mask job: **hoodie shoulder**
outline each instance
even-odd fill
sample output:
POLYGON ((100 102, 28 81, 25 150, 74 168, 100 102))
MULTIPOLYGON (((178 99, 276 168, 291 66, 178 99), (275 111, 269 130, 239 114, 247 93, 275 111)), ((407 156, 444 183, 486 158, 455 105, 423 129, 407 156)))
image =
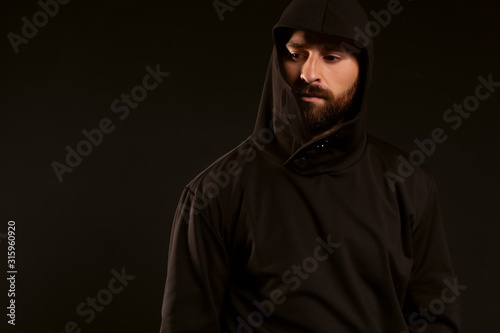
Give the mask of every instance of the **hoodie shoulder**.
POLYGON ((415 159, 416 155, 413 156, 402 150, 380 139, 368 135, 366 152, 368 159, 373 162, 373 167, 377 172, 383 176, 385 182, 393 192, 403 192, 416 195, 418 197, 426 197, 436 187, 435 182, 431 173, 426 167, 422 165, 426 156, 421 160, 415 159))
POLYGON ((234 180, 240 176, 246 164, 252 161, 255 157, 255 149, 252 139, 249 137, 238 145, 220 157, 212 163, 191 180, 185 187, 194 193, 199 192, 210 194, 213 191, 213 196, 217 196, 222 190, 227 188, 234 184, 234 180))

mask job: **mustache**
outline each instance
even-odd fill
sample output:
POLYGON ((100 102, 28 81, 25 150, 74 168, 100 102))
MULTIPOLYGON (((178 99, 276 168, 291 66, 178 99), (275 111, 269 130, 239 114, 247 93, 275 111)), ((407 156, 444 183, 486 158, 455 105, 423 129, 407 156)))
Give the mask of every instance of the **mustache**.
POLYGON ((293 89, 293 91, 296 95, 300 96, 315 97, 326 99, 330 98, 334 95, 329 91, 330 90, 324 89, 316 85, 309 85, 305 86, 293 89))

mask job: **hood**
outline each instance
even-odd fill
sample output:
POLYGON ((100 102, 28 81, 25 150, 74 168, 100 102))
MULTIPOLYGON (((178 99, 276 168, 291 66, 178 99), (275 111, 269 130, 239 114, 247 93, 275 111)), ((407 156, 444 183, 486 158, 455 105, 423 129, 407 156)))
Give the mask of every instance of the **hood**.
POLYGON ((294 0, 285 10, 280 19, 273 29, 274 46, 265 81, 256 123, 251 137, 257 147, 273 159, 296 172, 306 175, 319 173, 340 171, 355 163, 363 153, 367 138, 365 125, 366 111, 366 93, 372 70, 373 54, 373 42, 362 44, 356 41, 357 31, 364 29, 368 21, 368 17, 361 6, 354 0, 294 0), (287 39, 283 37, 284 28, 304 30, 351 40, 355 43, 351 51, 357 53, 360 65, 359 81, 351 118, 345 121, 334 131, 313 139, 308 126, 293 94, 292 87, 284 80, 280 57, 287 39))

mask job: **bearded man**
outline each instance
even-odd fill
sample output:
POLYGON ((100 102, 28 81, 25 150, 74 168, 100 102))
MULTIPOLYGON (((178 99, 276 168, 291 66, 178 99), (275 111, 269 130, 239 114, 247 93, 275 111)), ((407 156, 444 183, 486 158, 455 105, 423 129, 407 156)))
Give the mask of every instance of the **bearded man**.
POLYGON ((188 184, 181 195, 172 228, 161 332, 273 332, 378 333, 423 332, 458 332, 459 322, 458 290, 448 252, 440 214, 435 183, 424 168, 419 168, 403 182, 392 184, 384 177, 387 171, 397 174, 399 150, 366 134, 365 125, 367 107, 366 98, 373 60, 372 42, 366 45, 355 40, 356 27, 365 27, 369 20, 360 5, 353 0, 293 0, 273 30, 275 47, 270 62, 254 131, 244 142, 217 160, 188 184))

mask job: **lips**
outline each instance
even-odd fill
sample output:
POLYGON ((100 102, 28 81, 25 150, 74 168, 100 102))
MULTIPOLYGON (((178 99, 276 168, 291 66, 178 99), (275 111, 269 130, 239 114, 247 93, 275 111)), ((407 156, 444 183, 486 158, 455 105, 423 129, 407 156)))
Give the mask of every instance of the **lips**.
POLYGON ((302 101, 314 103, 319 102, 326 99, 320 96, 314 95, 307 95, 303 94, 305 95, 301 95, 301 99, 302 101))
POLYGON ((301 97, 305 97, 310 98, 312 97, 325 99, 325 97, 319 95, 307 94, 302 94, 301 97))
POLYGON ((319 95, 309 94, 302 94, 301 97, 308 98, 318 98, 325 99, 325 97, 319 95))

